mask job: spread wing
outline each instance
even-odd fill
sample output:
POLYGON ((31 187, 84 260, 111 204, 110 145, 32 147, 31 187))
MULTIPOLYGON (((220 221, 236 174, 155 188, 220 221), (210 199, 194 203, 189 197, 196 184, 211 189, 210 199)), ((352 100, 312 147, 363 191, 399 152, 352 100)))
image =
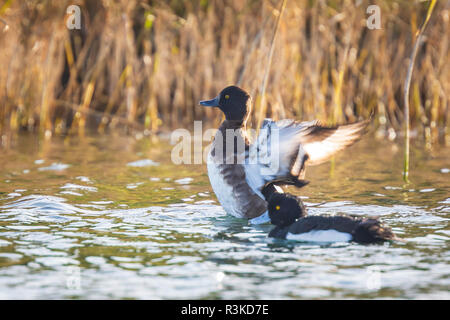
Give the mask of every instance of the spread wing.
POLYGON ((369 122, 367 121, 363 121, 351 124, 332 127, 323 126, 318 122, 316 121, 308 125, 299 133, 298 137, 301 144, 308 157, 307 165, 318 165, 328 160, 336 153, 355 143, 362 135, 369 122))
MULTIPOLYGON (((306 165, 317 165, 328 160, 339 151, 353 144, 362 136, 369 121, 364 121, 351 124, 331 127, 322 125, 319 121, 303 122, 298 122, 291 120, 273 121, 267 118, 263 123, 259 134, 255 142, 250 146, 248 158, 251 164, 246 164, 247 169, 253 176, 260 175, 264 183, 275 181, 281 181, 285 179, 292 183, 293 178, 301 181, 300 185, 304 185, 303 181, 306 165)), ((263 187, 259 184, 259 188, 263 187)))

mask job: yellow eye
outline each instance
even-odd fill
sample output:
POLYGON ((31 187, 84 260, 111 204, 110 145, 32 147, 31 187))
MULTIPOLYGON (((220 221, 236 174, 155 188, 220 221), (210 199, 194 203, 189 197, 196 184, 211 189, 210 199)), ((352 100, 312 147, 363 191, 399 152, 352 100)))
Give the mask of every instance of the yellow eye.
POLYGON ((229 99, 229 95, 225 95, 225 99, 229 99))
POLYGON ((276 210, 280 210, 280 206, 277 205, 275 208, 276 210))

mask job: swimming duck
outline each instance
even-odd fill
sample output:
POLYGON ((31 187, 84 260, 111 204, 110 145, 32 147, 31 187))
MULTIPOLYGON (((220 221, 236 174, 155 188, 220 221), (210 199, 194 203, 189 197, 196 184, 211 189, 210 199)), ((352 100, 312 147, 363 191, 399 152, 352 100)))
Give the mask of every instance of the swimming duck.
POLYGON ((225 114, 225 119, 217 131, 210 149, 207 162, 208 175, 213 189, 219 201, 227 213, 237 217, 249 219, 251 223, 262 223, 269 222, 267 207, 267 202, 261 191, 268 182, 275 182, 271 187, 279 189, 281 184, 292 184, 300 187, 308 183, 304 179, 306 165, 316 165, 328 160, 337 152, 351 145, 361 137, 369 121, 364 121, 351 124, 329 127, 321 125, 318 121, 302 122, 291 120, 274 121, 270 119, 264 119, 259 134, 254 143, 250 143, 246 125, 251 109, 251 97, 247 92, 236 86, 229 86, 222 90, 214 99, 201 101, 200 105, 207 107, 217 107, 225 114))
POLYGON ((363 218, 343 215, 331 216, 307 216, 305 207, 300 199, 290 194, 277 193, 275 192, 270 197, 268 205, 269 216, 272 224, 276 226, 269 234, 269 237, 310 242, 345 242, 352 241, 364 244, 377 243, 389 240, 397 240, 390 228, 383 226, 379 220, 371 218, 363 218))

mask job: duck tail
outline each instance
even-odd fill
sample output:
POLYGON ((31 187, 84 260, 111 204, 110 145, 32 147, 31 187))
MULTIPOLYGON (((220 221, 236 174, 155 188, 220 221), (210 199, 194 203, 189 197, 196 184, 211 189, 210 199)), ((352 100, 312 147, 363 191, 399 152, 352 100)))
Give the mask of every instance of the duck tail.
POLYGON ((353 240, 360 243, 374 243, 386 241, 391 240, 399 240, 392 231, 391 228, 382 225, 381 222, 375 219, 365 219, 359 223, 352 233, 353 240))

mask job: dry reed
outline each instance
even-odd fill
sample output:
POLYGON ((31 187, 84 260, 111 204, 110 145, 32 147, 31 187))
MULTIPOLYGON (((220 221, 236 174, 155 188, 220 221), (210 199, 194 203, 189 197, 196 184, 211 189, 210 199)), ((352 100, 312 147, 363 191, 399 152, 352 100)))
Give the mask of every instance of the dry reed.
MULTIPOLYGON (((196 106, 199 100, 214 96, 226 85, 238 83, 254 96, 259 96, 280 1, 271 0, 257 1, 220 0, 124 1, 83 1, 11 0, 0 6, 0 58, 3 64, 0 73, 0 133, 23 130, 39 131, 46 134, 83 132, 87 128, 101 132, 120 127, 132 128, 150 133, 182 126, 191 127, 193 120, 207 120, 210 126, 216 125, 221 116, 212 110, 196 106), (65 23, 66 7, 78 3, 83 13, 82 30, 68 30, 65 23)), ((375 111, 375 123, 382 135, 400 129, 405 117, 403 110, 403 85, 416 31, 427 11, 428 2, 406 0, 377 2, 381 9, 381 30, 369 30, 366 26, 368 0, 302 1, 289 0, 278 28, 266 90, 264 116, 279 118, 289 117, 306 120, 317 118, 331 122, 354 121, 375 111)), ((410 115, 414 131, 432 142, 449 135, 450 58, 449 54, 450 10, 448 1, 437 1, 434 15, 424 35, 424 42, 417 56, 416 67, 412 80, 412 93, 410 115)), ((255 126, 257 117, 255 113, 252 118, 255 126)))

